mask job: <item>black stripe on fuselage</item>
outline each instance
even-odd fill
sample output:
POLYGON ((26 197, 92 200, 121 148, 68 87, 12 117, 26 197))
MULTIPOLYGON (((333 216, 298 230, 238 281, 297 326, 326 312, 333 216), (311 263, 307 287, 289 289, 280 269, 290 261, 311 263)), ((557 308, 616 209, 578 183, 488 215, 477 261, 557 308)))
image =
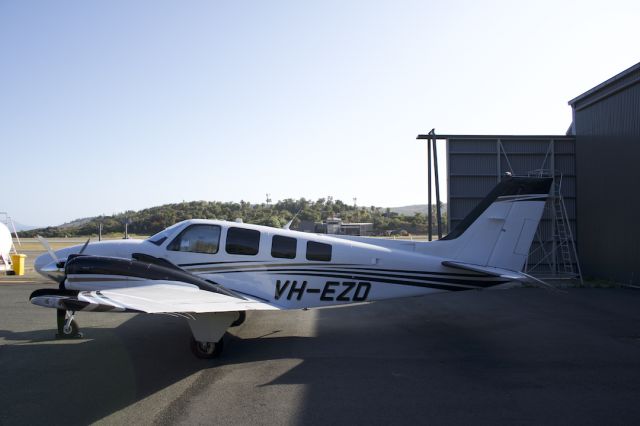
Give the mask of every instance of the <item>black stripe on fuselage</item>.
MULTIPOLYGON (((456 282, 448 282, 428 280, 413 281, 409 281, 405 279, 397 279, 381 277, 372 277, 364 275, 354 275, 334 274, 322 273, 294 272, 286 275, 303 276, 307 276, 345 279, 359 281, 368 281, 411 286, 435 288, 449 290, 463 290, 479 288, 488 288, 497 285, 509 282, 509 280, 497 280, 480 282, 478 281, 456 282)), ((280 275, 276 272, 269 272, 268 275, 280 275)))
POLYGON ((349 269, 364 272, 371 272, 375 273, 382 272, 387 272, 407 274, 428 275, 455 277, 482 278, 492 276, 487 274, 426 271, 414 270, 373 268, 363 267, 359 264, 340 264, 310 263, 262 263, 250 265, 231 265, 227 267, 197 268, 185 269, 190 272, 207 273, 226 273, 245 272, 256 269, 263 270, 280 270, 276 268, 318 267, 329 271, 339 269, 349 269))
MULTIPOLYGON (((349 269, 343 268, 336 269, 322 268, 295 268, 285 269, 281 267, 271 268, 264 266, 259 270, 239 270, 211 271, 210 273, 218 274, 235 273, 256 273, 274 276, 283 275, 317 277, 323 277, 329 279, 335 278, 352 280, 377 282, 381 283, 431 288, 454 291, 492 287, 493 286, 506 283, 510 281, 486 274, 448 274, 439 272, 430 277, 424 274, 432 274, 425 271, 407 271, 411 273, 418 273, 418 276, 370 272, 368 271, 394 271, 396 270, 360 268, 349 269), (469 279, 460 279, 464 277, 469 279), (443 275, 450 275, 449 277, 443 275)), ((203 276, 207 272, 201 272, 203 276)))
POLYGON ((461 277, 478 278, 486 277, 490 276, 486 274, 474 273, 458 273, 440 272, 436 272, 409 270, 388 269, 359 267, 358 266, 350 268, 354 270, 373 271, 378 271, 398 273, 407 273, 427 275, 457 276, 461 277))
MULTIPOLYGON (((434 277, 373 273, 364 271, 342 270, 335 269, 333 270, 311 269, 297 268, 295 269, 268 269, 260 271, 251 271, 254 273, 266 273, 272 275, 299 275, 324 276, 332 278, 362 279, 373 280, 378 278, 408 280, 419 282, 457 284, 478 287, 486 287, 491 285, 497 281, 495 276, 488 276, 476 277, 466 280, 460 279, 460 277, 444 277, 440 276, 434 277)), ((247 273, 247 271, 229 271, 223 273, 247 273)))
POLYGON ((288 273, 309 272, 325 274, 336 274, 334 273, 353 275, 366 274, 364 275, 392 278, 410 279, 421 281, 437 281, 455 283, 468 284, 469 280, 480 281, 484 282, 487 279, 495 279, 494 275, 479 273, 432 272, 428 271, 406 270, 375 268, 368 268, 357 265, 354 267, 341 267, 342 264, 317 264, 307 263, 269 264, 263 263, 251 269, 241 268, 233 268, 222 270, 217 268, 210 270, 203 270, 198 272, 201 274, 219 274, 232 273, 271 272, 288 273))
POLYGON ((178 264, 178 266, 182 267, 191 266, 212 265, 230 264, 233 263, 233 264, 238 263, 246 263, 257 262, 252 260, 251 261, 247 260, 243 261, 227 261, 209 262, 187 263, 182 264, 178 264))

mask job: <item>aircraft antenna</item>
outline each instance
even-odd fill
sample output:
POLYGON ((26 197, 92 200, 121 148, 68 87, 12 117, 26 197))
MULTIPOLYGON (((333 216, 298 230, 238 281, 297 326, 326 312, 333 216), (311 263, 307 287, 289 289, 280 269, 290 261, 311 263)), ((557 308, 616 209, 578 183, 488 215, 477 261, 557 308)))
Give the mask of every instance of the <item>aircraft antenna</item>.
POLYGON ((289 230, 293 222, 303 209, 304 208, 300 208, 295 214, 291 220, 287 222, 288 223, 283 226, 283 229, 289 230))

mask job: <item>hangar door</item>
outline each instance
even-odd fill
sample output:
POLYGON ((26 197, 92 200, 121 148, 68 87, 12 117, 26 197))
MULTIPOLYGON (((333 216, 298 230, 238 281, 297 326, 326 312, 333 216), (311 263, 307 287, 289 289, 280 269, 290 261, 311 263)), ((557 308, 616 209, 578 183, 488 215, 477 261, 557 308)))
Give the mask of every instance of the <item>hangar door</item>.
POLYGON ((568 136, 482 136, 460 135, 438 135, 435 139, 446 140, 447 147, 448 177, 448 223, 451 230, 475 207, 507 172, 515 176, 554 176, 553 197, 549 199, 530 251, 527 267, 527 271, 538 276, 575 276, 577 272, 574 245, 576 236, 576 187, 575 164, 575 138, 568 136))

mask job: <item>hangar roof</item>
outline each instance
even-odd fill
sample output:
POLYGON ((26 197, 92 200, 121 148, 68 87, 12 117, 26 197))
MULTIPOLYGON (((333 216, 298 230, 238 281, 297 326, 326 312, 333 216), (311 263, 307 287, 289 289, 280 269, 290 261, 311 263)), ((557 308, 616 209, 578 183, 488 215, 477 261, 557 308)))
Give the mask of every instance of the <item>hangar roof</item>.
POLYGON ((579 110, 599 101, 618 92, 623 90, 628 87, 635 84, 640 83, 640 63, 638 63, 591 89, 568 102, 574 109, 579 110))
POLYGON ((444 135, 438 134, 434 135, 428 134, 419 134, 416 139, 429 139, 435 136, 435 139, 439 140, 448 139, 462 139, 485 140, 494 140, 498 139, 511 140, 548 140, 552 139, 556 140, 567 139, 572 140, 576 137, 569 135, 570 136, 564 135, 444 135))

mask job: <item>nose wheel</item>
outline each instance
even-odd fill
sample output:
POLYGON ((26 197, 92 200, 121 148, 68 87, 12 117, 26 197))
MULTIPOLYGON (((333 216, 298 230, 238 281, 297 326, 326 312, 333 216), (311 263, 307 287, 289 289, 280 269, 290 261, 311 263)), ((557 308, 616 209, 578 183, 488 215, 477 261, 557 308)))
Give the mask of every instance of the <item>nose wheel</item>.
POLYGON ((58 339, 67 339, 82 338, 83 334, 79 331, 79 327, 77 323, 74 318, 75 316, 75 311, 69 311, 58 309, 57 312, 57 323, 58 331, 55 336, 58 339))

